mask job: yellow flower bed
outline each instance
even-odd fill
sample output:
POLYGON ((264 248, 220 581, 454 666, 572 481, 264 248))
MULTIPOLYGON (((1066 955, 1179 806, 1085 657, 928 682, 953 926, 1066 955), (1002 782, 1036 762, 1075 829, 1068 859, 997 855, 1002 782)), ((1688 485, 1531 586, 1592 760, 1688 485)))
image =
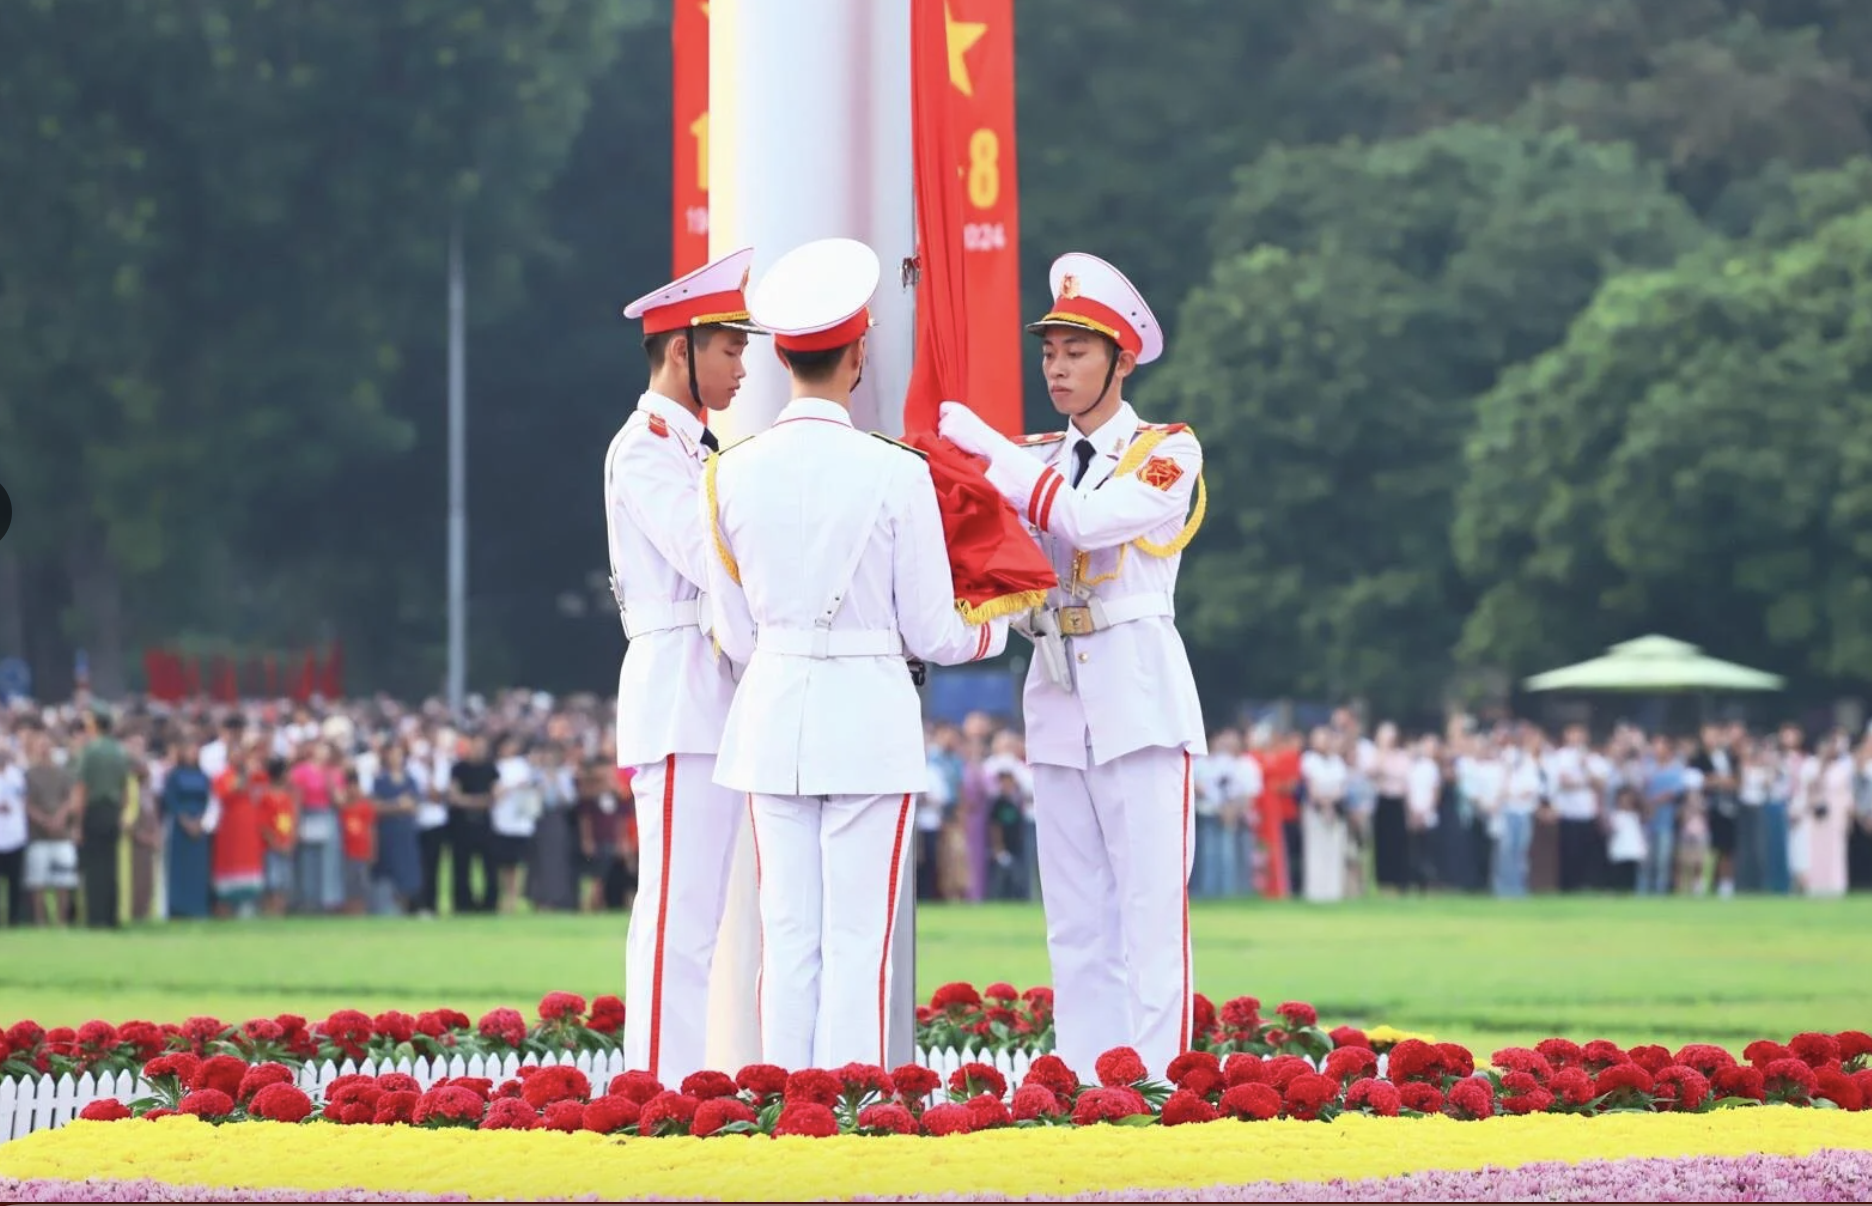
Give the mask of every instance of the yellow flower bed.
POLYGON ((1529 1116, 1486 1120, 1342 1118, 1335 1122, 1225 1122, 1177 1127, 1000 1130, 947 1138, 613 1139, 587 1133, 435 1131, 398 1127, 243 1123, 216 1127, 180 1116, 153 1122, 77 1123, 0 1145, 0 1177, 69 1179, 145 1177, 176 1184, 316 1190, 349 1188, 523 1199, 535 1197, 698 1197, 727 1200, 811 1199, 956 1191, 1032 1195, 1233 1183, 1375 1177, 1412 1172, 1626 1157, 1767 1154, 1802 1155, 1824 1147, 1872 1150, 1872 1113, 1769 1107, 1694 1115, 1529 1116))

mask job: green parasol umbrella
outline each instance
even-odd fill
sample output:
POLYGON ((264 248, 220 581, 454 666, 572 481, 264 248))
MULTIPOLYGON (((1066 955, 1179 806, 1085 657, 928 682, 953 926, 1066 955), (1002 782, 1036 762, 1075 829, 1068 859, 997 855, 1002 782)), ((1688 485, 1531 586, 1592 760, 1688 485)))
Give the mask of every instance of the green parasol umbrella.
POLYGON ((1614 645, 1606 655, 1532 676, 1522 684, 1530 692, 1562 690, 1656 692, 1679 691, 1774 691, 1784 687, 1782 677, 1708 656, 1693 644, 1658 635, 1649 635, 1614 645))

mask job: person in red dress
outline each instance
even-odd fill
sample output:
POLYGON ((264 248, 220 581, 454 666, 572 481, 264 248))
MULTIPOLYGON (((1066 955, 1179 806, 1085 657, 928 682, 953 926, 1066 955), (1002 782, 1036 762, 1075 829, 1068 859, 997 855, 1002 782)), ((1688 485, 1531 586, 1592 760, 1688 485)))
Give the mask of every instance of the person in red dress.
POLYGON ((217 916, 255 916, 264 882, 265 840, 263 836, 261 797, 266 787, 265 759, 258 749, 236 752, 211 787, 217 815, 213 829, 212 878, 217 916))

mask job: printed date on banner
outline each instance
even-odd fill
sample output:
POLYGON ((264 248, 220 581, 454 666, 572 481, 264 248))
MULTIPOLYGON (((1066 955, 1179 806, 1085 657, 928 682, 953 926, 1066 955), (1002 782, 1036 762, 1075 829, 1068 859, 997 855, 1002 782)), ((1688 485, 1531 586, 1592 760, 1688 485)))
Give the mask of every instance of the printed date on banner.
POLYGON ((969 223, 964 225, 964 246, 966 251, 989 251, 1005 249, 1008 245, 1005 223, 997 222, 991 223, 969 223))

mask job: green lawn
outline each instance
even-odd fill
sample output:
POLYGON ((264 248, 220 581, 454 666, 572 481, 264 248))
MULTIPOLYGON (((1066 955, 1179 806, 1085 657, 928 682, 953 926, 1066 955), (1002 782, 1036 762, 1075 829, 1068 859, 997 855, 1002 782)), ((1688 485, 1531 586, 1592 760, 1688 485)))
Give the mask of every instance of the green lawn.
MULTIPOLYGON (((1251 992, 1269 1005, 1294 997, 1315 1003, 1325 1025, 1386 1023, 1486 1050, 1556 1034, 1624 1043, 1710 1041, 1732 1046, 1807 1029, 1872 1028, 1872 897, 1843 900, 1581 899, 1364 901, 1336 907, 1240 902, 1197 905, 1194 920, 1198 987, 1215 999, 1251 992)), ((622 988, 623 916, 526 916, 435 920, 353 919, 173 924, 111 932, 9 930, 0 935, 0 1024, 27 1015, 45 1024, 76 1024, 91 1017, 168 1021, 206 1012, 233 1021, 287 1010, 317 1017, 340 1007, 417 1010, 446 1004, 473 1014, 500 1004, 531 1010, 545 991, 562 988, 592 995, 622 988)), ((1038 906, 925 909, 919 921, 919 986, 923 995, 947 980, 1008 980, 1022 987, 1047 981, 1043 922, 1038 906)))

